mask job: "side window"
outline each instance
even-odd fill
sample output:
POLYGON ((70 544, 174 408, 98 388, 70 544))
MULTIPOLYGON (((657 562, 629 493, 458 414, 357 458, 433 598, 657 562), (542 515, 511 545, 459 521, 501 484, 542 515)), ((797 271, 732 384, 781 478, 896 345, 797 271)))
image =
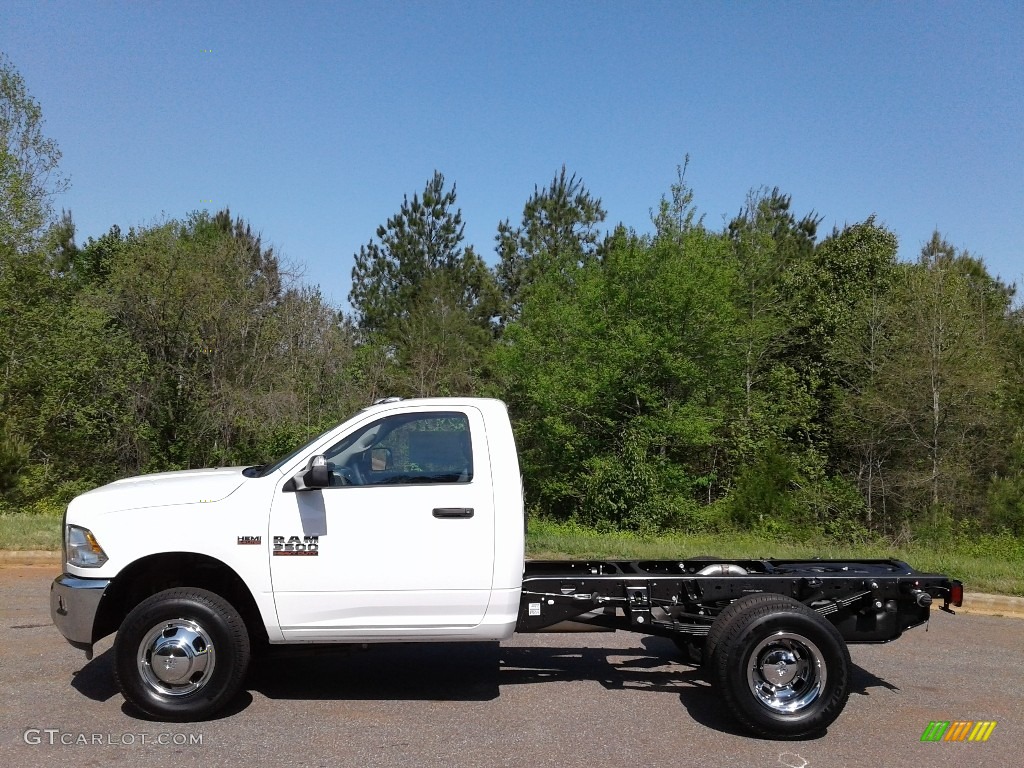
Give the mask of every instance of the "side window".
POLYGON ((435 413, 397 415, 376 421, 349 436, 325 452, 333 486, 453 483, 469 483, 473 476, 472 447, 468 418, 462 413, 439 412, 435 413))

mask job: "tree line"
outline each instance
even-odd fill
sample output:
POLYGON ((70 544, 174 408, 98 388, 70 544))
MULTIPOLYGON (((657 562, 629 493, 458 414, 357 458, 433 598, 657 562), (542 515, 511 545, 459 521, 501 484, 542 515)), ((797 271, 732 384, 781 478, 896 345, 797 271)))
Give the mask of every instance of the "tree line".
POLYGON ((622 224, 608 227, 602 201, 564 167, 529 196, 520 215, 497 224, 492 267, 466 240, 455 188, 437 171, 354 253, 348 310, 331 307, 240 215, 207 211, 79 241, 70 213, 53 214, 52 201, 61 188, 58 147, 41 133, 41 111, 11 63, 0 60, 0 512, 57 510, 72 496, 103 482, 139 472, 266 462, 381 396, 484 395, 504 398, 513 415, 530 513, 596 526, 641 531, 754 529, 769 535, 883 536, 891 540, 964 531, 1024 533, 1024 315, 1014 302, 1015 288, 989 273, 982 259, 933 235, 914 262, 898 261, 896 236, 873 218, 822 234, 818 214, 794 212, 791 198, 778 189, 754 189, 725 226, 711 229, 698 212, 682 166, 642 232, 622 224))

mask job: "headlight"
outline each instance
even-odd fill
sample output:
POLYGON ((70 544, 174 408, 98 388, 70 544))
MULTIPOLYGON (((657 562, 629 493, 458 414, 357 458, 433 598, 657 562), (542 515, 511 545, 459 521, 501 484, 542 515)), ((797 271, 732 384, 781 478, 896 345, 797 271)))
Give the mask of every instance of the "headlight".
POLYGON ((108 558, 90 530, 76 525, 66 525, 65 530, 65 543, 67 563, 78 567, 93 568, 102 566, 108 558))

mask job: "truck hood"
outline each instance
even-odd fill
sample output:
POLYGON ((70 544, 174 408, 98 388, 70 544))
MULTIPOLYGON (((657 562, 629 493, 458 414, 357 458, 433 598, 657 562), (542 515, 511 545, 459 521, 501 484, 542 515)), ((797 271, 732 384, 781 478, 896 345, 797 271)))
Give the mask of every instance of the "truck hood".
POLYGON ((247 480, 242 474, 244 467, 191 470, 150 474, 122 479, 90 491, 74 499, 68 507, 69 516, 79 513, 103 513, 174 505, 217 502, 229 496, 247 480))

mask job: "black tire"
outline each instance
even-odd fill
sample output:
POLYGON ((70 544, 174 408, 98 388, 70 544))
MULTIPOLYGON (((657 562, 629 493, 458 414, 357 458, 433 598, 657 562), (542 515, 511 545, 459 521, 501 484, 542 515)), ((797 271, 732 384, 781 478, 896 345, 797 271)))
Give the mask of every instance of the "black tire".
POLYGON ((736 616, 743 614, 751 603, 760 604, 766 600, 777 599, 779 595, 764 593, 755 593, 746 595, 732 602, 721 612, 712 624, 704 644, 702 659, 704 668, 710 675, 713 667, 713 657, 721 639, 728 630, 729 626, 736 616))
POLYGON ((175 721, 199 720, 211 716, 228 703, 242 684, 250 660, 250 639, 244 622, 233 606, 217 594, 198 588, 175 588, 155 594, 143 601, 128 614, 118 631, 114 646, 114 677, 126 700, 145 713, 162 720, 175 721))
POLYGON ((822 731, 841 713, 848 699, 851 661, 846 644, 835 627, 818 613, 790 597, 770 594, 759 594, 745 597, 728 607, 739 606, 728 618, 725 610, 718 619, 726 618, 710 660, 713 679, 727 706, 742 725, 760 736, 778 739, 799 738, 822 731))

